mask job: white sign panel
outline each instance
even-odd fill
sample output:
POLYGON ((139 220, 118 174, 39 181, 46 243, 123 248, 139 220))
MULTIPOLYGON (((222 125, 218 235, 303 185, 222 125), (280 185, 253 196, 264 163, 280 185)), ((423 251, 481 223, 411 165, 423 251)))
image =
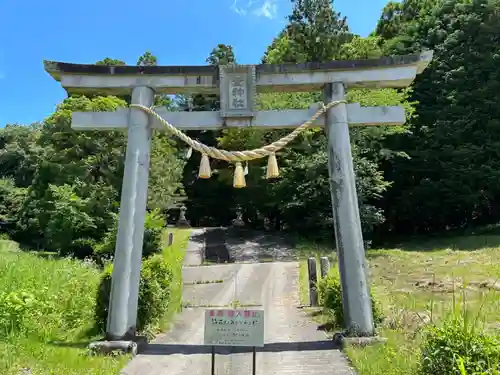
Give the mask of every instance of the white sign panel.
POLYGON ((264 347, 264 310, 252 310, 236 309, 232 310, 224 309, 211 309, 205 311, 204 344, 212 346, 229 346, 252 347, 264 347))

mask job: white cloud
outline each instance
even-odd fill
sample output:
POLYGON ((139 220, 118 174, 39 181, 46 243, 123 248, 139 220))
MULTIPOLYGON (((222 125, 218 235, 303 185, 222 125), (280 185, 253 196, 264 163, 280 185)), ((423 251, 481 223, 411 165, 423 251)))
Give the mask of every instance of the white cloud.
POLYGON ((246 9, 242 8, 244 7, 239 6, 239 2, 238 0, 234 0, 232 6, 229 8, 238 14, 241 15, 246 15, 247 13, 246 9))
POLYGON ((258 16, 263 16, 267 18, 272 19, 276 17, 277 13, 277 4, 271 0, 266 0, 262 5, 262 6, 254 11, 254 13, 258 16))
POLYGON ((277 4, 278 0, 233 0, 233 3, 230 9, 242 16, 246 16, 248 14, 252 14, 259 17, 265 17, 271 19, 276 18, 278 8, 277 4))

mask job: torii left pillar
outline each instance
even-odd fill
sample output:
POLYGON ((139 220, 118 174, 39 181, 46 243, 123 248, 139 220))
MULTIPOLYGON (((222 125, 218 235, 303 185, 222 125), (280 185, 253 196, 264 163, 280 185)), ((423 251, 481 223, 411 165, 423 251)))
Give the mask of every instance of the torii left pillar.
MULTIPOLYGON (((152 133, 152 126, 149 116, 139 109, 131 109, 128 121, 127 143, 118 228, 112 276, 110 298, 106 332, 106 339, 114 341, 133 338, 136 334, 138 301, 146 209, 152 133)), ((150 87, 141 86, 133 89, 132 94, 132 103, 150 107, 154 100, 154 92, 150 87)))

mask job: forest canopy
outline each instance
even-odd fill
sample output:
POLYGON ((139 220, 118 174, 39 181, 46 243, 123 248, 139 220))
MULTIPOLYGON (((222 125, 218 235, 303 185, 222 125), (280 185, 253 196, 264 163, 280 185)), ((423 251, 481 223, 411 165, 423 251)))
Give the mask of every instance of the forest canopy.
MULTIPOLYGON (((405 126, 387 126, 350 129, 363 232, 366 240, 380 242, 402 235, 427 234, 497 223, 500 217, 500 96, 500 2, 496 0, 408 0, 387 3, 374 30, 367 38, 350 32, 348 20, 335 10, 335 4, 328 0, 295 0, 286 25, 263 53, 262 63, 320 62, 336 59, 364 59, 434 50, 434 59, 409 89, 349 90, 347 100, 365 105, 403 105, 408 113, 405 126)), ((92 255, 96 247, 114 227, 119 207, 125 150, 125 135, 118 132, 77 132, 70 129, 72 111, 110 111, 130 103, 129 97, 71 96, 59 104, 55 112, 38 124, 8 124, 0 130, 0 230, 28 247, 84 257, 92 255)), ((162 214, 166 221, 174 219, 181 201, 188 207, 188 217, 195 226, 228 225, 235 216, 236 207, 241 207, 246 224, 251 228, 290 231, 310 238, 331 240, 333 235, 325 134, 321 129, 311 129, 278 154, 281 177, 273 181, 264 179, 266 164, 264 160, 249 163, 246 189, 232 189, 232 165, 212 160, 213 177, 207 180, 198 179, 199 153, 187 158, 185 145, 163 133, 154 134, 151 162, 148 209, 162 214)), ((188 131, 190 136, 208 145, 233 150, 251 149, 271 142, 288 132, 247 128, 216 131, 188 131)), ((192 96, 157 96, 154 103, 173 111, 218 110, 218 96, 197 94, 192 96)), ((259 109, 305 108, 321 100, 321 93, 299 93, 262 94, 258 98, 259 109)), ((232 46, 219 44, 208 54, 207 64, 238 63, 232 46)), ((157 59, 150 51, 137 59, 137 65, 157 65, 157 59)), ((97 64, 124 65, 123 61, 106 57, 97 64)))

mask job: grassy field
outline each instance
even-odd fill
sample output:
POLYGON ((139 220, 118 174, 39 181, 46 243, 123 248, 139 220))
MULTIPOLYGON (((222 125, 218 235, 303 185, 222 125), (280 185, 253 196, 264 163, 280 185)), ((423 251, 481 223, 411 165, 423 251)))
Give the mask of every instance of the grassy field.
MULTIPOLYGON (((129 357, 88 357, 85 347, 94 337, 89 333, 93 325, 93 316, 96 292, 100 279, 100 271, 92 264, 74 260, 43 257, 19 251, 9 242, 0 240, 0 375, 19 375, 22 369, 30 369, 32 375, 116 375, 129 357)), ((164 255, 170 259, 178 259, 183 256, 189 236, 189 231, 176 231, 174 245, 164 249, 164 255)), ((165 328, 173 313, 168 313, 161 328, 165 328)), ((181 290, 179 286, 177 295, 173 299, 181 304, 181 290)))
MULTIPOLYGON (((360 375, 387 375, 414 374, 420 353, 419 348, 422 338, 423 327, 431 321, 437 323, 453 310, 454 302, 462 300, 461 306, 466 308, 473 317, 479 317, 486 330, 500 330, 500 236, 467 236, 402 245, 395 249, 371 250, 367 252, 369 275, 373 293, 379 301, 387 318, 379 330, 380 335, 388 338, 387 344, 362 348, 350 347, 345 350, 360 375)), ((302 262, 300 268, 300 295, 303 303, 307 304, 307 263, 302 262)), ((335 258, 330 252, 320 248, 311 248, 310 253, 320 256, 329 253, 334 262, 335 258)), ((304 254, 308 254, 306 245, 301 250, 304 254)))

